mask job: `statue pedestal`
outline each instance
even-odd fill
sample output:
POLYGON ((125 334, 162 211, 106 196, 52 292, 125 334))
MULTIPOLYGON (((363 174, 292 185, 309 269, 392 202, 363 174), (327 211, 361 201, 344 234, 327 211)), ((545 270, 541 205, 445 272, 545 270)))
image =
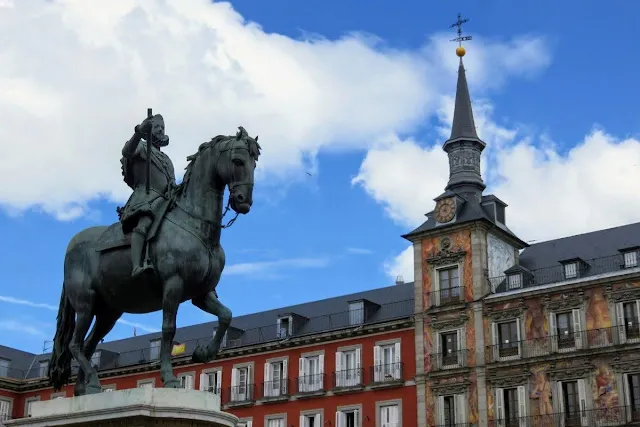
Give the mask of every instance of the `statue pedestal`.
POLYGON ((231 414, 220 411, 220 398, 216 394, 192 390, 153 388, 137 388, 69 398, 59 399, 32 403, 31 417, 8 421, 4 424, 8 427, 42 427, 67 426, 82 427, 86 426, 99 427, 236 427, 239 419, 231 414))

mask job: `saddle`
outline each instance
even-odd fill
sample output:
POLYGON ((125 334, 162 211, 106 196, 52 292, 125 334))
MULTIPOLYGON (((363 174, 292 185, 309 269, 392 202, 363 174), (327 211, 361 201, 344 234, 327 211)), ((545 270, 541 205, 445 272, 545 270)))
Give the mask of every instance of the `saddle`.
MULTIPOLYGON (((118 248, 131 246, 131 232, 125 234, 121 222, 116 222, 108 227, 102 234, 97 241, 96 250, 98 252, 102 252, 118 248)), ((153 240, 163 221, 170 209, 172 202, 171 200, 163 200, 161 204, 158 206, 157 213, 146 237, 146 242, 153 240)))

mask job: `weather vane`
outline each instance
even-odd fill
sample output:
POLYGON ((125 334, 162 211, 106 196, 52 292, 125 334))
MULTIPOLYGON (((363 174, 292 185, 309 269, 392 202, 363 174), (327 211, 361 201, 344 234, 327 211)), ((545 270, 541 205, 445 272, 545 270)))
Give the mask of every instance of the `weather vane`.
POLYGON ((461 58, 465 54, 465 50, 462 46, 462 41, 472 40, 472 36, 462 36, 462 24, 466 23, 470 20, 467 18, 463 18, 459 12, 458 14, 457 21, 449 27, 452 28, 457 27, 457 33, 458 37, 449 41, 455 41, 460 44, 456 50, 457 55, 461 58))

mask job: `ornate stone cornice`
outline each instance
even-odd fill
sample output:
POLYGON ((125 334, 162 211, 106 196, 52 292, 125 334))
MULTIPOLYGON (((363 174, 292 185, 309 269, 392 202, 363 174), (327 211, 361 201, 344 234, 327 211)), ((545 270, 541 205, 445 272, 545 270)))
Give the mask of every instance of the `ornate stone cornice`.
POLYGON ((557 363, 548 372, 550 380, 568 380, 578 378, 583 378, 589 376, 596 369, 590 359, 582 359, 576 361, 574 365, 566 365, 561 363, 557 363))
POLYGON ((440 394, 444 393, 451 394, 461 394, 466 392, 470 384, 470 383, 466 377, 463 381, 459 381, 454 382, 443 378, 439 381, 433 379, 431 384, 431 388, 435 394, 440 394))
POLYGON ((620 302, 633 300, 640 299, 640 288, 628 288, 626 289, 612 290, 608 292, 610 300, 614 302, 620 302))
POLYGON ((640 371, 640 356, 635 353, 628 353, 621 356, 619 355, 615 356, 610 363, 611 368, 618 371, 640 371))
POLYGON ((451 248, 451 241, 447 236, 441 240, 440 248, 438 252, 434 254, 429 254, 431 255, 424 260, 430 265, 433 266, 437 266, 456 263, 465 256, 466 253, 467 252, 460 248, 451 248))
POLYGON ((573 309, 582 307, 586 298, 587 298, 584 290, 579 290, 569 292, 561 295, 560 299, 552 300, 550 295, 546 295, 543 299, 543 304, 551 311, 556 311, 566 309, 573 309))
POLYGON ((457 328, 464 325, 468 320, 468 315, 465 313, 460 313, 459 315, 453 318, 448 318, 439 320, 437 316, 433 316, 431 319, 430 325, 433 330, 440 330, 452 328, 457 328))
POLYGON ((487 378, 487 381, 491 384, 492 388, 516 387, 525 384, 528 380, 531 374, 525 373, 520 373, 522 374, 503 376, 492 376, 487 378))
POLYGON ((493 321, 509 320, 521 317, 524 312, 525 308, 521 302, 518 307, 510 309, 504 310, 496 310, 492 307, 488 307, 485 312, 486 316, 493 321))

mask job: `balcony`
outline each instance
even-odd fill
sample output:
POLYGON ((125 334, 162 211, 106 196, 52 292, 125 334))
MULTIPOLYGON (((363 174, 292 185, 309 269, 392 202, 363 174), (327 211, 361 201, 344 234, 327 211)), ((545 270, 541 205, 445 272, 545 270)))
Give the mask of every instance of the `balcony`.
POLYGON ((452 351, 446 354, 440 353, 430 355, 431 365, 431 371, 454 369, 459 368, 466 367, 467 361, 467 349, 461 349, 463 350, 452 351))
POLYGON ((370 368, 371 381, 371 385, 375 387, 394 386, 398 386, 403 384, 404 380, 403 374, 404 374, 403 370, 404 366, 402 362, 395 362, 397 363, 375 365, 370 368))
POLYGON ((338 371, 332 374, 333 380, 332 386, 335 392, 339 392, 340 390, 347 391, 351 389, 360 389, 364 387, 364 373, 362 368, 358 368, 356 369, 350 369, 338 371))
POLYGON ((253 404, 255 401, 255 384, 247 384, 245 385, 241 385, 229 387, 229 391, 227 395, 227 400, 223 403, 229 406, 244 406, 253 404))
POLYGON ((508 281, 510 276, 504 275, 487 279, 490 283, 492 291, 497 294, 543 285, 547 285, 571 280, 573 281, 601 275, 614 276, 631 271, 637 272, 640 271, 640 265, 625 266, 624 261, 624 257, 621 253, 605 257, 592 259, 578 263, 575 269, 575 276, 566 278, 564 266, 559 263, 555 266, 537 269, 519 273, 517 280, 508 281))
POLYGON ((608 427, 629 425, 640 421, 640 413, 634 410, 630 407, 613 407, 611 408, 601 408, 581 411, 522 417, 518 417, 507 419, 497 419, 488 421, 489 427, 608 427))
POLYGON ((557 354, 562 354, 591 349, 603 348, 631 343, 640 343, 640 339, 633 339, 629 337, 629 327, 625 326, 569 332, 561 335, 553 335, 536 339, 510 342, 487 346, 488 354, 487 360, 494 362, 533 358, 557 354), (621 333, 623 328, 627 335, 621 333), (627 337, 623 341, 622 337, 627 337))
POLYGON ((289 379, 283 377, 283 379, 268 381, 262 383, 262 401, 274 401, 287 400, 289 396, 289 379))
POLYGON ((297 387, 296 393, 298 398, 310 397, 324 394, 326 390, 325 387, 325 374, 321 373, 322 374, 315 374, 296 377, 296 381, 297 387))
POLYGON ((464 301, 464 288, 460 286, 454 287, 432 291, 429 294, 430 301, 431 307, 438 307, 460 303, 464 301))

